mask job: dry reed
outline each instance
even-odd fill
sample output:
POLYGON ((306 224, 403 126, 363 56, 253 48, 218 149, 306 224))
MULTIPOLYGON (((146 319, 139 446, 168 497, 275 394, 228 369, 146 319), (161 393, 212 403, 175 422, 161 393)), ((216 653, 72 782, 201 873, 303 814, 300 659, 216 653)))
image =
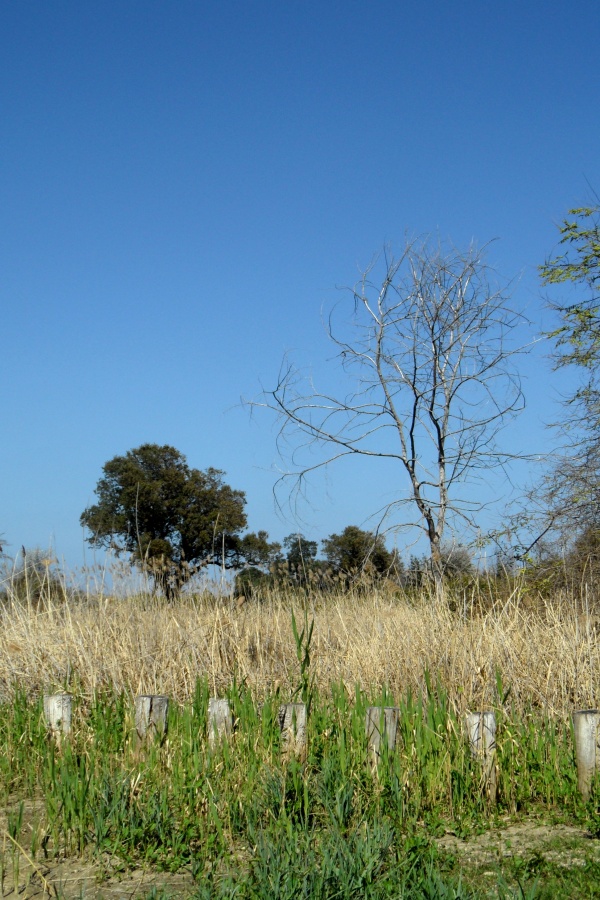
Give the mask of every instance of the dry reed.
MULTIPOLYGON (((552 715, 568 715, 572 709, 600 706, 597 619, 578 610, 569 595, 559 595, 531 611, 518 593, 480 614, 428 598, 413 602, 372 590, 368 596, 357 594, 322 595, 309 603, 307 614, 315 620, 311 663, 320 687, 342 681, 351 693, 357 684, 373 695, 386 685, 394 696, 423 691, 425 671, 444 685, 458 710, 494 702, 497 671, 519 709, 539 706, 552 715)), ((192 695, 197 677, 207 677, 213 693, 220 694, 236 679, 243 679, 259 697, 280 687, 283 697, 298 680, 299 668, 290 621, 292 606, 298 621, 305 615, 301 603, 284 593, 274 593, 261 602, 249 602, 238 608, 232 601, 188 598, 171 605, 141 597, 122 599, 99 597, 47 604, 41 610, 15 603, 6 604, 0 614, 0 699, 9 699, 17 688, 34 697, 43 690, 68 687, 89 694, 107 687, 132 693, 164 693, 183 702, 192 695)))

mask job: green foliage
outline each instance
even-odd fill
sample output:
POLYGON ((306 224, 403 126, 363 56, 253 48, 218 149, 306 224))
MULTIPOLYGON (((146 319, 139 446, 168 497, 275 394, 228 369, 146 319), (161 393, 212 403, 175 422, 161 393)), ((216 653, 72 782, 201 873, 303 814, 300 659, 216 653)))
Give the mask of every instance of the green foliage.
POLYGON ((261 593, 273 587, 274 583, 271 574, 267 573, 255 566, 249 566, 236 574, 234 581, 234 593, 237 597, 241 597, 248 600, 261 595, 261 593))
MULTIPOLYGON (((328 576, 323 561, 316 559, 318 548, 317 542, 306 539, 302 534, 293 533, 283 539, 284 558, 281 552, 282 545, 265 543, 267 552, 252 565, 237 575, 235 581, 235 593, 249 599, 260 596, 270 589, 283 586, 307 589, 318 584, 322 589, 327 584, 328 576), (269 566, 269 572, 264 571, 261 566, 269 566)), ((259 536, 267 537, 265 532, 259 532, 259 536)))
POLYGON ((398 557, 394 554, 387 550, 383 536, 359 528, 351 525, 346 527, 341 534, 333 534, 323 541, 323 550, 328 563, 335 569, 347 576, 362 573, 373 576, 387 576, 391 578, 398 578, 401 573, 402 565, 398 557))
POLYGON ((236 596, 244 598, 248 600, 259 596, 269 589, 274 588, 275 580, 271 572, 264 569, 272 569, 277 567, 281 560, 281 545, 275 542, 269 543, 267 531, 260 531, 256 534, 247 534, 239 540, 239 556, 244 559, 246 564, 243 570, 237 573, 234 580, 234 592, 236 596))
POLYGON ((318 542, 309 540, 299 533, 293 533, 284 538, 283 545, 286 551, 286 559, 290 568, 295 569, 306 565, 310 565, 316 558, 318 550, 318 542))
POLYGON ((286 559, 287 577, 294 584, 303 585, 309 582, 311 573, 317 573, 322 567, 322 562, 316 559, 318 550, 318 543, 307 539, 301 533, 293 533, 284 538, 283 545, 286 552, 286 559))
POLYGON ((202 471, 189 467, 184 456, 172 447, 146 443, 122 456, 115 457, 105 464, 95 492, 99 501, 82 512, 80 521, 90 532, 89 543, 127 553, 153 579, 169 598, 204 566, 214 564, 228 568, 240 566, 246 559, 263 561, 274 548, 268 544, 266 532, 241 537, 240 533, 246 525, 244 492, 233 489, 223 481, 224 472, 212 468, 202 471))
POLYGON ((559 317, 559 326, 547 336, 555 341, 555 368, 571 365, 577 368, 581 376, 579 387, 565 400, 565 413, 561 424, 566 440, 566 452, 544 479, 536 492, 536 499, 542 502, 545 533, 552 529, 559 531, 568 542, 591 527, 598 527, 600 504, 600 385, 598 379, 600 359, 600 297, 598 293, 600 278, 600 205, 573 209, 559 228, 561 252, 540 267, 541 282, 548 286, 563 286, 562 292, 568 294, 549 304, 559 317), (570 286, 577 292, 571 297, 570 286))
MULTIPOLYGON (((358 689, 351 699, 343 685, 333 685, 326 696, 313 691, 306 762, 281 759, 277 723, 278 695, 266 697, 260 706, 242 684, 227 691, 236 723, 236 733, 216 751, 206 743, 209 686, 205 680, 197 683, 192 702, 170 708, 168 741, 136 750, 128 698, 105 693, 94 698, 76 697, 72 735, 58 747, 44 733, 40 703, 30 704, 22 694, 0 706, 0 801, 12 803, 7 818, 8 833, 30 852, 41 846, 49 860, 88 853, 129 866, 174 871, 185 867, 196 875, 198 897, 383 898, 458 898, 491 896, 445 872, 431 839, 447 830, 464 835, 493 826, 510 814, 550 814, 597 827, 597 795, 586 805, 578 798, 570 725, 533 709, 520 716, 508 705, 509 694, 498 681, 497 714, 498 820, 481 790, 481 765, 471 754, 459 719, 442 686, 425 674, 422 693, 395 699, 385 691, 373 697, 358 689), (396 749, 383 754, 375 771, 370 767, 365 735, 365 712, 367 705, 398 705, 399 717, 396 749), (25 827, 22 806, 13 797, 41 796, 44 807, 39 823, 25 827)), ((534 881, 546 879, 543 859, 531 859, 505 873, 497 896, 533 896, 534 881)), ((309 622, 295 631, 300 664, 306 659, 311 641, 309 622)), ((580 893, 568 893, 568 874, 562 873, 563 896, 587 896, 583 878, 580 893)), ((551 872, 552 884, 559 884, 559 874, 551 872)))
POLYGON ((573 208, 569 213, 570 218, 566 219, 559 228, 560 242, 563 252, 547 261, 540 268, 542 283, 548 285, 571 283, 585 286, 588 295, 573 303, 554 303, 553 308, 559 313, 562 323, 551 335, 556 341, 558 350, 557 365, 574 364, 589 369, 595 367, 600 359, 600 303, 597 293, 597 285, 600 281, 600 206, 573 208))
POLYGON ((237 549, 238 555, 250 566, 267 568, 281 558, 281 544, 274 542, 269 542, 267 531, 260 530, 256 533, 250 533, 245 535, 239 539, 237 549))
POLYGON ((307 714, 311 708, 314 690, 315 677, 310 668, 311 659, 310 650, 314 626, 314 618, 308 623, 308 614, 305 608, 303 628, 299 633, 293 609, 291 614, 292 629, 296 647, 296 653, 300 668, 300 682, 292 698, 300 697, 307 707, 307 714))

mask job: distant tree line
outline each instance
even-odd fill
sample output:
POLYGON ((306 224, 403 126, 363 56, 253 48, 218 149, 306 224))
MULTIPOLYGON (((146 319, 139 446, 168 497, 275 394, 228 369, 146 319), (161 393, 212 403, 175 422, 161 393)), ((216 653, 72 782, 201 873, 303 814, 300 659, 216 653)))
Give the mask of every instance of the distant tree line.
MULTIPOLYGON (((428 555, 411 555, 407 565, 397 550, 388 551, 383 536, 351 524, 338 534, 333 534, 321 541, 322 557, 318 558, 318 543, 299 533, 290 534, 284 539, 282 550, 273 560, 268 570, 253 566, 246 568, 235 576, 235 592, 247 599, 277 587, 292 587, 318 589, 322 591, 368 588, 385 583, 389 588, 419 589, 435 581, 436 575, 428 555)), ((448 581, 474 577, 475 569, 470 552, 466 547, 443 545, 440 552, 443 577, 448 581)))
POLYGON ((318 588, 322 590, 332 587, 344 588, 361 581, 374 581, 384 579, 399 581, 403 570, 403 563, 397 553, 387 550, 383 536, 350 525, 339 534, 333 534, 321 541, 323 556, 318 559, 318 542, 307 538, 300 533, 293 533, 284 538, 282 546, 272 560, 268 571, 255 566, 246 568, 235 577, 235 593, 248 597, 266 589, 281 586, 318 588))

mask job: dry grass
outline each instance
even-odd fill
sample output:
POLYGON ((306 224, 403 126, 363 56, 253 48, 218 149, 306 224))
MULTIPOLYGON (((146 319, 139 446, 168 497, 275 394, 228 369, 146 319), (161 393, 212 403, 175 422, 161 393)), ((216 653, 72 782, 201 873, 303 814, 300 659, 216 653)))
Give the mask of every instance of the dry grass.
MULTIPOLYGON (((464 607, 424 597, 416 603, 372 591, 368 597, 350 594, 316 597, 307 612, 315 621, 311 662, 321 687, 341 679, 352 693, 357 684, 373 693, 385 683, 394 696, 423 690, 425 670, 441 680, 458 710, 494 701, 496 671, 521 710, 533 704, 546 709, 552 715, 567 715, 574 708, 600 707, 598 621, 588 612, 577 612, 572 598, 562 594, 532 610, 518 592, 480 615, 464 607)), ((230 601, 188 599, 172 606, 145 598, 116 599, 109 597, 81 599, 36 610, 24 604, 6 604, 0 615, 0 698, 9 698, 18 686, 34 697, 42 690, 77 685, 86 694, 107 686, 133 693, 164 693, 183 701, 191 696, 198 676, 207 676, 215 695, 231 685, 233 678, 244 679, 259 697, 279 686, 284 694, 297 683, 299 668, 291 625, 292 605, 299 621, 303 618, 302 605, 289 596, 273 594, 262 602, 247 603, 240 608, 230 601)))

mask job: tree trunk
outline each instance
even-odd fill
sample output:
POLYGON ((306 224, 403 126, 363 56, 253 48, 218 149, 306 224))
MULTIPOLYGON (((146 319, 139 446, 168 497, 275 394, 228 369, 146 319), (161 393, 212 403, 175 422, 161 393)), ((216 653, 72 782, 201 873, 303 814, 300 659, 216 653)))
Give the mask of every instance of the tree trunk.
POLYGON ((439 599, 443 596, 443 580, 444 570, 440 537, 433 527, 429 526, 428 533, 430 544, 430 551, 432 575, 436 591, 436 598, 439 599))

